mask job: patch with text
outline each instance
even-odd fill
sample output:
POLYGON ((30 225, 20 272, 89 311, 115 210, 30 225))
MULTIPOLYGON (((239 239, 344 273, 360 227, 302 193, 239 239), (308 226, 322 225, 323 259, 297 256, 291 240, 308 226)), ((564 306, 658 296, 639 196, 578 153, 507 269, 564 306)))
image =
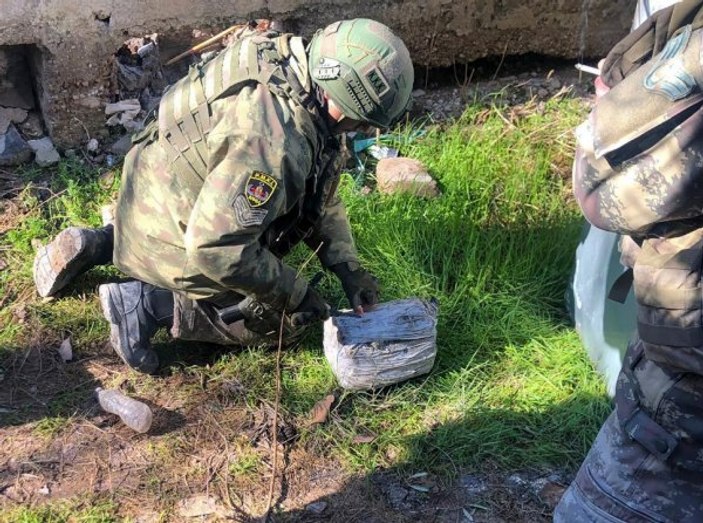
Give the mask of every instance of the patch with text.
POLYGON ((277 181, 269 175, 259 171, 254 171, 252 175, 250 175, 245 187, 245 195, 248 202, 251 207, 259 207, 267 203, 273 194, 277 186, 277 181))

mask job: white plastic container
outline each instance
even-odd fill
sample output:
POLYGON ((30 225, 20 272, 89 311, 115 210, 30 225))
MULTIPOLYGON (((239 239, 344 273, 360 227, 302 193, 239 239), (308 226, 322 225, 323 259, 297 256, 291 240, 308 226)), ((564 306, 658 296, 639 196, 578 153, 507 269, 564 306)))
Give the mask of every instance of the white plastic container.
POLYGON ((437 351, 436 343, 438 302, 434 299, 429 301, 413 298, 380 304, 374 311, 358 316, 351 312, 332 317, 324 323, 324 347, 325 355, 339 383, 343 388, 353 390, 365 390, 376 389, 427 374, 433 367, 437 351))
POLYGON ((116 390, 105 390, 99 387, 95 389, 96 398, 102 409, 108 412, 119 416, 126 425, 137 432, 146 433, 151 426, 153 418, 151 409, 145 404, 129 397, 116 390))

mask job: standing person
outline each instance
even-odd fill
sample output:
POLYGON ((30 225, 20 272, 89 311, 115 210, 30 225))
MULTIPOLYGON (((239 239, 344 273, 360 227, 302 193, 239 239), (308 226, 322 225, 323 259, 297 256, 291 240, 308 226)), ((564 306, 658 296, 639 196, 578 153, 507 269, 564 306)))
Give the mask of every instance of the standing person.
POLYGON ((328 318, 329 308, 322 297, 282 258, 301 240, 316 252, 322 264, 338 277, 353 308, 359 313, 378 302, 378 284, 360 265, 344 208, 336 193, 343 157, 336 135, 368 125, 388 128, 406 112, 411 98, 413 67, 405 44, 384 25, 366 18, 337 22, 316 33, 309 45, 300 37, 270 32, 241 38, 210 61, 193 66, 188 75, 169 89, 160 102, 157 119, 141 133, 125 160, 114 225, 100 230, 69 228, 36 254, 33 277, 41 296, 52 295, 91 266, 111 261, 135 281, 102 285, 99 290, 103 312, 110 323, 112 347, 129 366, 144 372, 156 372, 159 361, 149 342, 159 327, 168 327, 175 338, 233 345, 275 343, 282 312, 290 315, 289 336, 301 326, 328 318), (235 309, 234 321, 224 319, 223 312, 235 309))
POLYGON ((601 69, 602 93, 587 121, 577 131, 578 146, 574 168, 574 192, 586 217, 594 226, 628 236, 623 244, 623 262, 632 269, 637 308, 637 336, 631 341, 616 385, 615 410, 606 421, 573 482, 555 510, 554 520, 560 523, 603 522, 703 522, 703 103, 701 58, 703 50, 703 1, 686 0, 653 15, 611 51, 601 69))

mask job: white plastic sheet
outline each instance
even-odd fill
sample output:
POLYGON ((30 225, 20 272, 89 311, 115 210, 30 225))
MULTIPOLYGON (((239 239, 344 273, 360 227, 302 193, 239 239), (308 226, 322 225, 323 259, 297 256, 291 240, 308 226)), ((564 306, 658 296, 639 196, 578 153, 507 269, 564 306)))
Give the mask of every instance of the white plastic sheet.
POLYGON ((332 317, 324 323, 324 352, 342 388, 354 390, 376 389, 426 374, 432 369, 437 351, 436 342, 436 329, 438 305, 435 299, 430 301, 415 298, 388 302, 380 305, 373 311, 357 316, 351 312, 332 317))

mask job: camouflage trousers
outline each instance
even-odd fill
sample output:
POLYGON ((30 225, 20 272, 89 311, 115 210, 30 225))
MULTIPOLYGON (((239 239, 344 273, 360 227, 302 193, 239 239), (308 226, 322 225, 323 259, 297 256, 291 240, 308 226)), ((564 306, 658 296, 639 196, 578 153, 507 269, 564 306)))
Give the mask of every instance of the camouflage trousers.
MULTIPOLYGON (((257 332, 248 329, 243 319, 227 324, 221 320, 218 311, 223 308, 240 303, 244 298, 240 295, 233 292, 222 293, 208 300, 192 300, 181 294, 174 292, 174 317, 171 332, 173 338, 188 341, 196 341, 231 346, 276 346, 278 342, 280 325, 280 314, 274 311, 270 311, 257 322, 257 332)), ((290 345, 300 338, 304 330, 303 328, 292 329, 288 324, 284 326, 284 345, 290 345)))
POLYGON ((703 375, 668 370, 646 358, 642 342, 637 340, 630 346, 617 384, 616 409, 605 422, 575 479, 554 511, 554 522, 561 523, 605 522, 703 522, 703 375))

